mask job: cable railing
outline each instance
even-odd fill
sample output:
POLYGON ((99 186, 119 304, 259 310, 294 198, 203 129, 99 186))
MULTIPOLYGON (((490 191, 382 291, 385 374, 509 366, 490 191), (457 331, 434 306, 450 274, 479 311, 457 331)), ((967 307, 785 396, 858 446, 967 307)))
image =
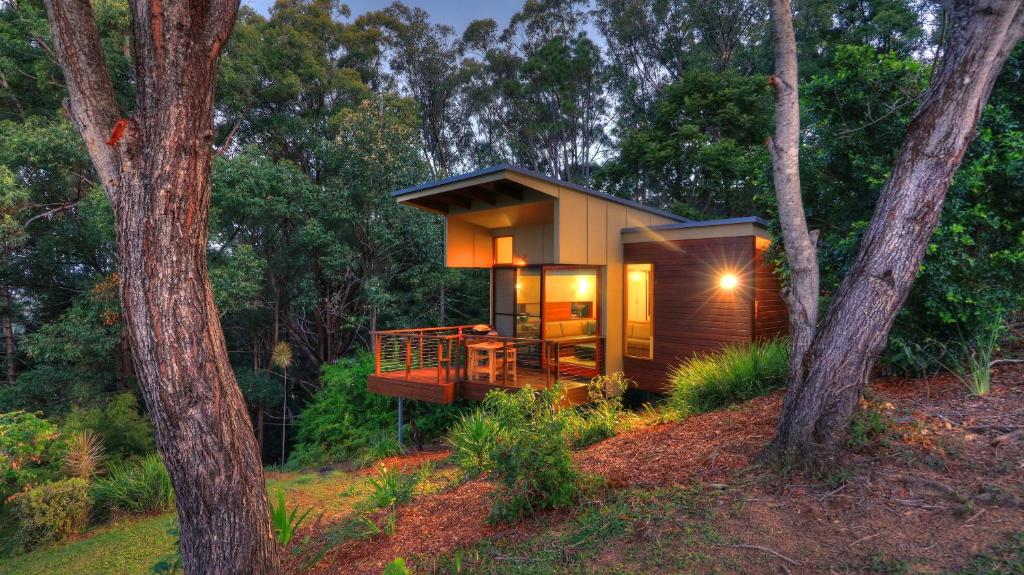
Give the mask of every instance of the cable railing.
POLYGON ((437 384, 464 382, 512 388, 549 388, 558 383, 585 383, 604 372, 604 338, 597 336, 581 336, 547 340, 475 334, 471 325, 446 327, 402 329, 374 332, 375 375, 404 381, 437 384))

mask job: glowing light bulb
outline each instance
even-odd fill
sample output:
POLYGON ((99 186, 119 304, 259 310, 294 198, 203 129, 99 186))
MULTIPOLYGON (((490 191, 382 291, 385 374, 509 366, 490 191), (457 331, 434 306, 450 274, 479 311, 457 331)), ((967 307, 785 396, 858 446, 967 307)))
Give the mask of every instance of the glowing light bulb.
POLYGON ((727 290, 731 290, 737 287, 738 283, 738 279, 735 274, 728 273, 721 276, 719 284, 721 288, 727 290))

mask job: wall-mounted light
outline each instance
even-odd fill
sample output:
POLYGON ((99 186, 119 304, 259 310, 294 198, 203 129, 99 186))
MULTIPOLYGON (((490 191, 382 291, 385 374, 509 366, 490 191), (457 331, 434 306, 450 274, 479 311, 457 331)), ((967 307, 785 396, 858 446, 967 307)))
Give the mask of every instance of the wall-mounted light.
POLYGON ((727 290, 731 290, 735 289, 738 285, 738 279, 736 275, 731 273, 726 273, 721 276, 719 280, 719 285, 722 289, 727 290))
POLYGON ((513 259, 513 263, 515 266, 522 267, 527 265, 527 261, 525 257, 521 256, 515 256, 513 259))
POLYGON ((521 282, 516 282, 515 287, 515 288, 517 291, 522 289, 522 285, 521 282))
POLYGON ((637 271, 633 271, 629 273, 629 277, 630 281, 635 283, 642 281, 644 276, 644 272, 637 271))

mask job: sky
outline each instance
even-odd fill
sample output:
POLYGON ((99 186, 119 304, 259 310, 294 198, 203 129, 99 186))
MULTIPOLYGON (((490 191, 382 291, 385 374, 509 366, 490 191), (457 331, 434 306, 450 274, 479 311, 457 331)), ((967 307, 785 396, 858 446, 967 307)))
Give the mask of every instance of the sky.
MULTIPOLYGON (((500 28, 507 24, 510 18, 522 5, 522 0, 486 0, 482 1, 464 0, 404 0, 405 4, 426 10, 434 23, 451 25, 459 35, 472 20, 491 18, 496 20, 500 28)), ((348 0, 344 2, 350 7, 354 16, 373 10, 383 8, 391 4, 393 0, 348 0)), ((243 0, 243 3, 254 8, 266 15, 275 0, 243 0)))

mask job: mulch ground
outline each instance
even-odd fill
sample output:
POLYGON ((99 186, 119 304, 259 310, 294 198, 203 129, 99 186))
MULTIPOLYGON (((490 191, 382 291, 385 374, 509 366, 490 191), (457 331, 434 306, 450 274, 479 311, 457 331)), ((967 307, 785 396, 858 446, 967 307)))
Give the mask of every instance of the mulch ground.
MULTIPOLYGON (((855 573, 893 558, 909 561, 913 572, 933 572, 931 565, 958 565, 1011 532, 1024 530, 1024 414, 1024 368, 1010 367, 997 370, 991 395, 969 399, 961 384, 948 376, 924 380, 878 380, 871 385, 868 399, 889 423, 889 433, 860 452, 851 453, 841 469, 839 487, 825 487, 826 477, 754 467, 754 458, 773 436, 781 401, 781 392, 727 410, 694 416, 683 421, 636 428, 574 454, 580 469, 603 476, 611 487, 649 487, 697 482, 712 483, 722 488, 720 531, 739 546, 723 546, 715 551, 729 560, 730 571, 745 573, 855 573)), ((444 554, 490 537, 524 537, 567 517, 569 512, 551 514, 511 527, 493 527, 486 522, 494 486, 479 479, 398 507, 394 535, 345 542, 333 548, 308 573, 379 574, 392 558, 444 554)), ((446 457, 444 451, 392 459, 385 463, 408 469, 446 457)), ((325 537, 329 525, 306 531, 314 542, 325 537)))

